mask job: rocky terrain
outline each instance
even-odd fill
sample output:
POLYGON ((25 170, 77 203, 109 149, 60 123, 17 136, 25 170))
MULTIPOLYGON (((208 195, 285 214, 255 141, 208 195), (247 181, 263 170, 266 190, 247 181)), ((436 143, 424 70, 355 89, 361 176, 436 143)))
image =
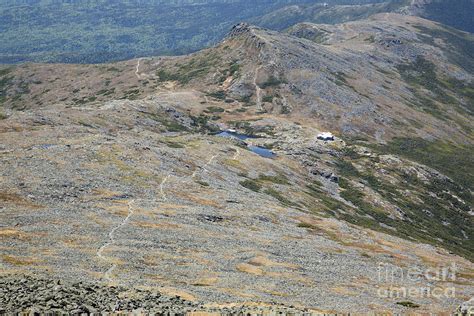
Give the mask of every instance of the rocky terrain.
POLYGON ((275 312, 280 303, 282 313, 315 312, 451 312, 474 296, 472 168, 473 136, 472 129, 472 36, 420 18, 385 13, 363 21, 331 26, 305 23, 293 26, 284 34, 244 24, 236 25, 224 41, 212 48, 182 57, 157 57, 100 65, 25 64, 0 69, 0 97, 2 108, 0 126, 0 250, 2 292, 8 293, 0 302, 0 310, 13 311, 56 309, 71 312, 100 310, 160 312, 168 308, 182 312, 275 312), (397 297, 382 294, 398 286, 424 290, 424 295, 397 297), (380 271, 418 271, 413 278, 388 279, 380 276, 380 271), (244 141, 216 136, 218 131, 231 128, 251 137, 244 141), (251 151, 247 144, 270 148, 277 156, 270 160, 251 151), (423 272, 456 267, 450 278, 433 278, 423 272), (430 296, 425 291, 455 288, 455 295, 430 296), (317 134, 329 130, 337 136, 332 143, 316 139, 317 134), (30 302, 32 285, 42 290, 37 302, 30 302), (23 290, 23 297, 12 294, 23 290))
POLYGON ((0 299, 1 308, 0 313, 12 313, 21 310, 28 310, 32 313, 60 313, 81 314, 112 313, 117 311, 126 312, 157 314, 195 314, 199 313, 209 315, 215 314, 226 315, 244 314, 263 315, 268 313, 309 315, 314 311, 273 304, 254 304, 240 305, 236 304, 225 306, 214 306, 188 301, 177 296, 166 296, 157 292, 113 286, 110 287, 84 283, 64 283, 60 280, 50 280, 27 277, 21 278, 8 278, 0 280, 2 295, 0 299), (13 292, 17 293, 15 297, 8 294, 13 292))

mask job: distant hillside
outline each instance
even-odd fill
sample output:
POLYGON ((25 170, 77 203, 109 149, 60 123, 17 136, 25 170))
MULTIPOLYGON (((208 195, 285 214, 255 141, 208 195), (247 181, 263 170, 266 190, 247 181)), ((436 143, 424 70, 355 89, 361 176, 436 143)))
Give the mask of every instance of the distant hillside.
POLYGON ((305 22, 333 24, 363 19, 377 13, 394 12, 418 16, 469 32, 474 32, 474 0, 461 0, 457 1, 447 0, 387 0, 363 4, 362 2, 355 5, 348 2, 334 2, 306 4, 286 6, 269 13, 260 17, 253 18, 252 22, 261 26, 278 30, 282 30, 297 23, 305 22))
POLYGON ((425 4, 419 5, 420 11, 418 15, 424 18, 432 20, 469 32, 474 33, 474 0, 458 0, 454 1, 450 0, 430 0, 425 4))
POLYGON ((38 62, 93 63, 109 62, 144 56, 171 55, 182 55, 216 44, 223 38, 232 25, 243 21, 274 30, 283 30, 301 22, 332 24, 364 19, 376 13, 395 12, 427 18, 465 31, 474 32, 473 14, 474 10, 474 0, 275 0, 176 0, 172 1, 132 0, 114 1, 110 0, 94 1, 15 0, 0 2, 0 42, 0 63, 38 62))
POLYGON ((267 13, 286 5, 314 2, 310 0, 263 0, 256 2, 252 0, 226 0, 148 1, 55 1, 19 0, 11 2, 0 1, 0 42, 0 63, 14 63, 27 61, 44 62, 96 63, 133 58, 139 56, 185 54, 213 44, 219 41, 233 24, 249 18, 267 13))
MULTIPOLYGON (((213 45, 223 38, 231 26, 239 22, 253 20, 257 24, 269 26, 265 18, 270 13, 287 6, 326 3, 330 5, 353 5, 382 2, 382 0, 246 0, 176 0, 172 1, 132 0, 73 1, 67 0, 58 1, 46 0, 16 0, 0 2, 0 40, 2 44, 0 48, 0 63, 15 63, 28 61, 41 62, 98 63, 122 60, 143 56, 168 55, 179 55, 189 53, 213 45)), ((300 23, 301 19, 294 19, 290 15, 276 18, 275 22, 283 18, 285 27, 289 26, 288 22, 300 23)), ((276 24, 275 29, 282 29, 276 24)))
POLYGON ((250 21, 257 25, 276 30, 282 30, 298 23, 305 22, 330 24, 334 24, 363 19, 377 13, 397 11, 404 2, 400 1, 381 1, 371 3, 354 5, 345 3, 344 4, 331 2, 329 3, 319 3, 296 5, 286 6, 262 16, 254 18, 250 21))

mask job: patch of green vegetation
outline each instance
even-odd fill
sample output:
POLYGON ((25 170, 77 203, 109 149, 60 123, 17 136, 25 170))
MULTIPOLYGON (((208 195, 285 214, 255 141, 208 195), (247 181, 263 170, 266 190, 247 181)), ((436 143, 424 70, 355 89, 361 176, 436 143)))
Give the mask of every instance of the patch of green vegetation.
POLYGON ((347 161, 343 159, 340 159, 336 161, 336 166, 338 169, 340 175, 346 177, 360 177, 360 173, 359 172, 350 161, 347 161))
POLYGON ((365 196, 364 193, 357 189, 352 186, 346 179, 342 178, 341 178, 339 182, 339 186, 344 189, 340 194, 342 198, 353 203, 355 205, 361 207, 366 207, 364 199, 365 196))
POLYGON ((401 301, 403 302, 398 302, 395 304, 410 308, 418 308, 421 306, 419 305, 409 301, 401 301))
POLYGON ((207 113, 221 113, 225 112, 225 109, 224 109, 220 107, 210 106, 211 107, 207 107, 205 111, 207 113))
POLYGON ((229 71, 230 76, 234 76, 234 74, 238 73, 240 71, 241 65, 236 62, 235 62, 230 66, 229 71))
POLYGON ((441 120, 446 121, 448 118, 443 110, 439 108, 439 107, 431 98, 427 97, 426 97, 421 94, 415 89, 411 89, 412 92, 415 97, 415 99, 413 102, 409 102, 408 105, 421 110, 432 115, 433 116, 441 120))
POLYGON ((280 112, 280 114, 290 114, 291 112, 291 111, 290 107, 286 106, 287 105, 282 105, 280 112))
POLYGON ((81 120, 77 122, 79 123, 78 124, 83 126, 86 127, 90 128, 94 128, 96 127, 91 124, 82 120, 81 120))
POLYGON ((459 95, 465 99, 464 106, 470 113, 470 114, 474 114, 474 82, 470 82, 459 80, 455 78, 450 78, 445 81, 445 85, 449 87, 453 91, 454 91, 459 95))
POLYGON ((278 78, 272 75, 273 76, 270 76, 266 82, 259 84, 259 86, 261 89, 265 89, 270 87, 274 87, 278 86, 282 84, 286 84, 288 82, 284 79, 278 78))
POLYGON ((361 178, 369 187, 383 196, 387 196, 391 194, 395 195, 399 194, 398 188, 395 186, 389 183, 380 180, 372 174, 369 172, 365 172, 361 174, 361 178))
POLYGON ((283 204, 289 206, 298 206, 298 204, 291 201, 285 197, 279 192, 276 190, 272 188, 268 188, 263 192, 266 194, 276 199, 283 204))
POLYGON ((436 73, 436 67, 432 62, 427 60, 423 56, 418 56, 414 63, 398 65, 397 69, 405 82, 410 85, 413 94, 416 99, 411 103, 415 106, 441 120, 447 120, 448 118, 445 111, 436 105, 435 100, 440 103, 456 107, 456 109, 472 114, 474 111, 474 84, 454 78, 440 78, 436 73), (429 97, 422 94, 419 88, 423 88, 428 90, 436 96, 435 98, 429 97), (463 105, 454 96, 460 97, 464 99, 463 105))
POLYGON ((152 119, 156 121, 161 123, 166 129, 167 131, 172 132, 186 132, 190 130, 186 127, 187 126, 182 125, 178 122, 170 119, 166 117, 163 115, 156 113, 148 113, 147 115, 152 119))
POLYGON ((138 97, 140 93, 140 90, 138 89, 132 89, 134 88, 127 90, 124 93, 124 97, 121 98, 123 99, 136 100, 138 97))
POLYGON ((185 148, 185 147, 182 143, 171 141, 164 141, 164 142, 168 147, 178 149, 185 148))
POLYGON ((163 124, 169 132, 184 132, 188 131, 188 128, 175 121, 171 120, 166 120, 161 122, 163 123, 163 124))
POLYGON ((2 68, 4 69, 0 69, 0 77, 2 77, 10 73, 12 69, 10 68, 2 68))
POLYGON ((204 181, 198 180, 195 182, 197 183, 204 187, 209 187, 210 185, 210 184, 204 181))
POLYGON ((72 101, 73 101, 75 105, 82 105, 87 103, 87 102, 86 98, 79 99, 75 98, 73 98, 72 101))
POLYGON ((370 35, 369 37, 364 39, 365 42, 374 43, 375 43, 375 37, 374 35, 370 35))
POLYGON ((252 136, 255 135, 256 132, 254 128, 252 127, 250 122, 248 121, 229 121, 228 123, 233 127, 236 129, 239 129, 244 130, 244 134, 252 136))
MULTIPOLYGON (((372 147, 376 152, 396 154, 432 167, 452 177, 456 176, 458 181, 454 182, 440 177, 434 177, 428 182, 419 180, 416 175, 403 170, 397 169, 386 170, 404 184, 394 185, 381 179, 374 174, 368 166, 364 166, 364 171, 358 171, 352 163, 357 163, 359 159, 364 159, 363 166, 367 163, 366 158, 352 155, 342 156, 336 164, 340 176, 339 185, 342 190, 340 196, 357 207, 356 213, 341 213, 341 218, 351 223, 392 234, 400 237, 444 247, 466 258, 473 258, 473 244, 472 238, 465 239, 465 235, 473 236, 472 220, 467 215, 474 204, 472 195, 468 189, 473 180, 473 175, 467 170, 472 170, 472 159, 474 146, 462 146, 445 143, 434 143, 419 139, 397 139, 386 145, 372 147), (392 218, 390 213, 369 201, 363 192, 351 184, 354 182, 362 183, 376 192, 385 200, 398 207, 404 213, 403 218, 392 218), (459 202, 458 197, 467 202, 459 202), (409 191, 410 195, 405 194, 405 190, 409 191), (450 225, 443 225, 447 221, 450 225)), ((317 196, 320 192, 317 186, 312 186, 312 193, 317 196)))
POLYGON ((9 117, 1 111, 0 112, 0 120, 4 120, 5 119, 9 117))
POLYGON ((226 98, 226 92, 222 90, 220 90, 218 91, 212 92, 207 94, 207 96, 220 100, 225 100, 226 98))
POLYGON ((276 143, 266 143, 262 145, 263 148, 271 150, 275 148, 276 143))
POLYGON ((311 230, 317 230, 318 228, 316 226, 309 223, 302 222, 297 224, 297 227, 303 228, 311 230))
POLYGON ((190 116, 193 121, 193 129, 197 129, 199 132, 204 133, 216 133, 220 131, 219 127, 215 125, 207 123, 211 120, 215 120, 216 116, 209 116, 201 114, 200 116, 190 116))
POLYGON ((188 83, 194 79, 202 77, 209 73, 210 69, 215 62, 217 57, 212 54, 208 54, 203 56, 193 58, 189 62, 179 65, 177 69, 173 70, 169 70, 161 69, 156 72, 160 82, 172 81, 176 81, 183 85, 188 83))
POLYGON ((327 34, 327 32, 323 31, 319 32, 312 38, 312 41, 318 44, 322 44, 325 43, 328 37, 327 34))
POLYGON ((245 106, 249 106, 251 105, 250 100, 251 102, 251 95, 246 95, 248 96, 242 96, 238 101, 245 104, 243 105, 245 106))
POLYGON ((348 206, 342 202, 335 199, 331 197, 325 192, 321 188, 322 184, 318 181, 314 181, 313 183, 306 185, 309 190, 305 193, 314 198, 320 201, 325 207, 322 211, 330 213, 334 215, 336 211, 340 210, 344 210, 348 208, 348 206))
POLYGON ((396 66, 397 69, 404 80, 408 83, 412 85, 418 85, 422 86, 431 91, 436 93, 438 89, 438 81, 436 73, 436 68, 434 64, 430 61, 426 60, 423 56, 418 56, 413 63, 405 64, 400 64, 396 66))
POLYGON ((408 158, 431 167, 449 176, 453 179, 460 185, 467 188, 471 187, 474 182, 473 165, 474 149, 474 145, 456 145, 451 143, 439 141, 428 141, 421 138, 395 138, 386 145, 377 147, 380 152, 387 152, 408 158))
POLYGON ((274 96, 270 95, 266 95, 268 96, 264 96, 262 99, 262 102, 272 103, 274 98, 274 96))
POLYGON ((97 95, 101 95, 106 96, 111 95, 115 93, 115 88, 110 88, 112 89, 103 89, 98 91, 97 94, 97 95))
POLYGON ((285 175, 281 174, 275 176, 260 174, 258 178, 259 181, 271 182, 277 184, 285 185, 289 185, 290 183, 288 179, 285 175))
MULTIPOLYGON (((7 94, 7 90, 9 86, 10 86, 13 79, 13 77, 11 76, 5 76, 4 74, 4 76, 0 78, 0 103, 2 103, 5 101, 7 94)), ((8 74, 8 72, 4 73, 7 74, 8 74)))
POLYGON ((337 72, 335 75, 336 80, 335 81, 336 84, 340 86, 348 85, 346 77, 346 74, 342 72, 337 72))
POLYGON ((159 78, 160 83, 161 82, 172 81, 180 81, 180 77, 179 74, 170 72, 166 70, 162 69, 159 69, 156 74, 159 78))
POLYGON ((259 192, 261 190, 262 186, 257 182, 254 180, 248 179, 240 182, 238 183, 242 186, 255 192, 259 192))
POLYGON ((449 27, 444 26, 443 28, 429 28, 419 25, 415 27, 421 31, 424 35, 422 35, 421 40, 433 46, 440 48, 448 57, 451 62, 471 73, 474 73, 474 41, 471 35, 449 27), (448 50, 443 44, 439 44, 435 39, 442 39, 444 43, 448 46, 448 50))

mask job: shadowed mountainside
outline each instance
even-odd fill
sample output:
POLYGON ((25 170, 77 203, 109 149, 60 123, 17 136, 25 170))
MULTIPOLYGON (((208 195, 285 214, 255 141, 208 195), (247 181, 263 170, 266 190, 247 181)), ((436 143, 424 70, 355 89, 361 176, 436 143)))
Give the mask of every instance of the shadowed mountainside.
POLYGON ((283 7, 259 17, 251 18, 251 22, 264 27, 278 30, 282 30, 295 24, 302 22, 309 22, 321 24, 336 24, 351 21, 364 19, 374 14, 383 13, 401 13, 416 16, 442 23, 448 26, 454 27, 467 32, 474 32, 474 21, 472 15, 474 8, 474 0, 468 0, 452 1, 450 0, 394 0, 390 1, 382 1, 365 4, 343 4, 331 2, 325 3, 303 4, 297 4, 283 7))

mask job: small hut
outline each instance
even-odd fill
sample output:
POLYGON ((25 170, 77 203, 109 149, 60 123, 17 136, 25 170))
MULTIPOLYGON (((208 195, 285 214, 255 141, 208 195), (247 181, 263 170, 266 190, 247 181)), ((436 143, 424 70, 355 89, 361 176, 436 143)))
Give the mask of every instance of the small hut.
POLYGON ((333 134, 329 132, 325 132, 321 133, 317 135, 317 139, 327 141, 334 141, 335 139, 335 138, 333 134))

